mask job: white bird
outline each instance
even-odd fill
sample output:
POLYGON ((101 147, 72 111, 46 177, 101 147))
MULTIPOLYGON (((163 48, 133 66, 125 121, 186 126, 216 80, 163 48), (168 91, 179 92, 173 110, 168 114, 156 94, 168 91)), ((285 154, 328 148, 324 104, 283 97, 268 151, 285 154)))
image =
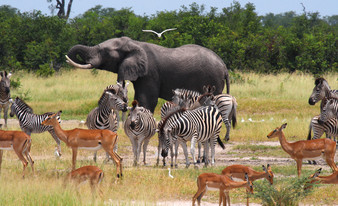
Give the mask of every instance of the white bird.
POLYGON ((174 178, 171 174, 171 170, 172 169, 168 168, 169 172, 169 177, 174 178))
POLYGON ((163 31, 160 33, 157 32, 152 30, 141 30, 144 32, 151 32, 157 34, 158 38, 160 38, 163 33, 169 31, 178 29, 176 28, 170 28, 172 29, 167 29, 163 31))

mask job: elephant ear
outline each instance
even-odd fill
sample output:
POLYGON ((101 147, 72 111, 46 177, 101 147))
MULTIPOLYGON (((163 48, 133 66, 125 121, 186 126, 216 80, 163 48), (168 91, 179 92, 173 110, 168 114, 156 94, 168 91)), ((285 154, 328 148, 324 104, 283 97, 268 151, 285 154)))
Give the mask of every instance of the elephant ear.
POLYGON ((133 81, 137 80, 138 77, 141 77, 146 75, 148 71, 148 61, 146 53, 144 49, 131 40, 130 40, 121 46, 120 52, 121 51, 125 54, 125 58, 122 61, 119 67, 118 74, 118 81, 128 80, 133 81))

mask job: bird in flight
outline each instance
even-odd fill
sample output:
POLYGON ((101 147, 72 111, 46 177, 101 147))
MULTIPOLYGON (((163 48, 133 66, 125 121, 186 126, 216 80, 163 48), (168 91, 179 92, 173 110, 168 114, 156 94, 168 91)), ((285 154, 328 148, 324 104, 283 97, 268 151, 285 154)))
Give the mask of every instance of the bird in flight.
POLYGON ((157 32, 152 30, 141 30, 144 32, 152 32, 156 34, 157 34, 158 38, 160 38, 163 33, 169 31, 178 29, 176 28, 170 28, 172 29, 167 29, 163 31, 160 33, 157 32))

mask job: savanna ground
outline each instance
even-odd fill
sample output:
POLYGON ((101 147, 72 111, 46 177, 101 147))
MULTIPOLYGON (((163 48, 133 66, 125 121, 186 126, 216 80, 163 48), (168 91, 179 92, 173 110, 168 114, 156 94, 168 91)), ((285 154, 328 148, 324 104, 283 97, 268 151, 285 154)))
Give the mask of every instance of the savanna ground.
MULTIPOLYGON (((310 75, 301 73, 270 75, 262 75, 251 73, 232 73, 231 94, 236 97, 238 103, 237 118, 238 124, 236 128, 231 130, 230 139, 224 151, 217 145, 216 158, 216 165, 212 167, 195 169, 191 165, 187 170, 184 164, 182 151, 180 152, 178 168, 172 170, 173 179, 169 177, 167 167, 156 166, 157 144, 157 134, 153 137, 148 147, 146 167, 142 163, 137 167, 132 167, 132 156, 131 145, 121 126, 118 132, 120 138, 118 152, 123 158, 123 180, 116 182, 115 167, 113 163, 102 163, 105 156, 103 151, 99 151, 99 158, 96 164, 92 161, 92 152, 86 151, 80 151, 78 155, 77 167, 87 165, 98 165, 105 173, 105 178, 101 185, 103 192, 103 198, 98 197, 93 201, 88 184, 79 187, 79 196, 73 186, 63 187, 63 181, 71 166, 71 150, 62 142, 62 157, 58 159, 54 157, 55 142, 48 133, 32 134, 32 146, 31 155, 35 162, 36 173, 33 177, 29 166, 24 180, 21 178, 22 166, 13 152, 4 152, 0 182, 0 205, 157 205, 191 205, 191 199, 197 190, 196 179, 199 174, 206 172, 220 173, 223 168, 232 164, 243 164, 251 166, 257 170, 261 170, 261 165, 270 164, 275 175, 275 183, 277 187, 287 179, 296 177, 296 163, 281 148, 277 139, 268 140, 266 136, 269 132, 285 122, 289 123, 284 132, 288 141, 293 141, 306 139, 311 118, 319 113, 319 104, 311 107, 307 102, 314 86, 314 78, 310 75)), ((87 113, 98 104, 97 102, 105 86, 116 83, 116 75, 111 73, 102 71, 94 72, 87 70, 75 70, 69 71, 63 70, 53 77, 47 78, 40 78, 28 73, 14 73, 12 79, 20 78, 21 89, 11 91, 13 99, 17 95, 27 98, 26 102, 34 109, 34 113, 41 114, 45 112, 63 110, 61 126, 65 129, 71 129, 77 127, 84 127, 81 121, 85 121, 87 113)), ((302 200, 300 204, 311 205, 338 205, 338 191, 336 185, 323 185, 316 188, 307 198, 302 200)), ((322 159, 317 166, 309 165, 304 161, 302 172, 302 176, 308 176, 321 166, 324 170, 323 174, 328 175, 332 171, 322 159)), ((231 204, 244 204, 246 196, 244 188, 231 191, 231 204)), ((218 201, 218 192, 210 191, 202 198, 202 205, 216 205, 218 201)), ((331 73, 322 76, 330 83, 332 89, 338 89, 338 73, 331 73)), ((20 130, 17 120, 14 118, 9 120, 9 130, 20 130)), ((160 114, 159 109, 165 100, 160 100, 154 115, 158 122, 160 114)), ((131 83, 128 88, 130 103, 133 98, 134 92, 131 83)), ((249 198, 251 203, 261 204, 259 199, 249 198)), ((223 139, 226 130, 223 125, 221 135, 223 139)), ((336 153, 336 163, 338 158, 336 153)))

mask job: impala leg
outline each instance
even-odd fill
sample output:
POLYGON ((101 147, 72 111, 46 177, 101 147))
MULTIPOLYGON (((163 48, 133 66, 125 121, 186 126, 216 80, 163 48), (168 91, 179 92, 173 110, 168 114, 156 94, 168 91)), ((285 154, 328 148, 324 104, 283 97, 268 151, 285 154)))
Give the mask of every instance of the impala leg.
POLYGON ((117 178, 121 178, 120 177, 122 178, 123 174, 122 176, 122 159, 118 154, 113 151, 113 147, 110 151, 108 149, 107 151, 110 155, 116 164, 116 165, 117 178))
POLYGON ((297 164, 297 168, 298 176, 299 178, 301 174, 302 163, 302 159, 298 159, 296 160, 297 164))
POLYGON ((76 166, 77 152, 78 149, 75 147, 73 148, 72 149, 72 171, 74 171, 76 166))
POLYGON ((334 147, 332 151, 326 152, 328 154, 325 154, 325 158, 327 163, 331 168, 333 172, 337 171, 338 169, 334 161, 336 147, 334 147))
MULTIPOLYGON (((28 162, 23 155, 23 152, 21 151, 15 150, 15 152, 23 164, 23 179, 25 176, 25 170, 28 164, 28 162)), ((15 148, 15 146, 12 147, 15 148)))
POLYGON ((26 158, 29 162, 31 166, 33 175, 34 175, 35 171, 34 173, 34 162, 31 157, 30 154, 31 144, 31 140, 29 140, 29 141, 26 148, 24 150, 24 152, 23 152, 26 157, 26 158))
MULTIPOLYGON (((56 156, 59 157, 62 155, 61 152, 61 148, 60 143, 61 143, 59 138, 57 136, 53 128, 52 130, 47 131, 51 134, 51 135, 57 144, 57 152, 56 156)), ((96 163, 96 160, 95 161, 96 163)))
POLYGON ((227 191, 225 192, 226 196, 226 200, 228 204, 228 206, 230 206, 230 200, 229 191, 227 191))
POLYGON ((193 195, 192 206, 196 205, 195 204, 196 199, 197 201, 199 206, 200 204, 201 198, 202 198, 205 192, 205 184, 204 186, 200 186, 198 189, 198 190, 194 196, 193 195))

